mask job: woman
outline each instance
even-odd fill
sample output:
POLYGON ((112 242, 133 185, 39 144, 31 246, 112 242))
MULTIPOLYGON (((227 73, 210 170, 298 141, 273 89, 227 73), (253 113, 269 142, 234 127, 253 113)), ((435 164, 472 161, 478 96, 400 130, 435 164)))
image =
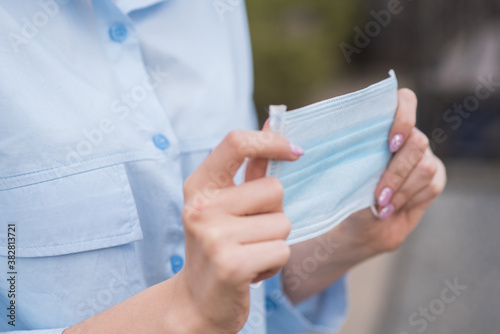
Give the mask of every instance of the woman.
POLYGON ((264 132, 256 131, 252 99, 252 73, 247 25, 243 3, 223 14, 210 2, 145 0, 141 1, 43 1, 8 2, 0 6, 1 63, 0 204, 4 229, 15 226, 15 239, 0 238, 3 260, 12 260, 12 283, 2 279, 0 300, 9 318, 0 324, 1 331, 32 330, 36 333, 220 333, 262 333, 325 332, 337 330, 345 314, 344 273, 363 260, 398 247, 416 225, 427 207, 445 187, 444 165, 430 152, 427 138, 415 128, 416 96, 406 89, 399 92, 399 106, 388 144, 395 154, 376 191, 381 222, 367 210, 356 213, 337 228, 320 237, 291 247, 284 243, 291 226, 282 209, 283 190, 278 180, 263 177, 268 158, 295 161, 303 154, 301 149, 275 133, 268 145, 255 146, 247 170, 247 182, 236 186, 230 178, 220 178, 221 170, 234 175, 247 156, 240 148, 256 141, 264 132), (297 288, 292 289, 276 272, 290 270, 313 252, 318 242, 335 246, 335 251, 297 288), (261 288, 249 291, 250 283, 267 280, 261 288), (7 259, 8 250, 15 247, 15 259, 7 259), (210 201, 200 201, 200 194, 209 194, 210 201))

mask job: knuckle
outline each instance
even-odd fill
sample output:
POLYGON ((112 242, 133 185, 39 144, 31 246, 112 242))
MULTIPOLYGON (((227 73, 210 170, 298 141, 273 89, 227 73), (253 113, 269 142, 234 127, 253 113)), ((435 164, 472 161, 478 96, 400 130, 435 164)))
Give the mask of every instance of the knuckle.
POLYGON ((405 161, 399 161, 395 167, 391 170, 388 171, 387 176, 387 181, 394 189, 395 185, 397 185, 401 184, 406 178, 410 171, 410 167, 408 163, 405 161))
POLYGON ((407 88, 403 88, 399 90, 400 96, 400 98, 413 107, 414 105, 415 109, 418 103, 418 99, 415 93, 411 90, 407 88))
POLYGON ((242 131, 235 130, 228 133, 224 140, 227 145, 232 149, 235 150, 239 150, 243 142, 243 138, 244 136, 242 131))
POLYGON ((253 158, 257 155, 259 148, 258 142, 258 138, 256 139, 253 134, 247 131, 240 130, 236 130, 231 132, 225 137, 226 144, 231 151, 236 152, 240 156, 248 157, 249 158, 253 158))
POLYGON ((404 117, 404 118, 400 120, 399 125, 400 123, 401 128, 408 129, 410 129, 414 127, 415 126, 415 122, 409 117, 404 117))
POLYGON ((408 235, 409 234, 395 234, 393 235, 389 238, 385 240, 378 250, 382 252, 393 252, 399 249, 405 241, 407 239, 408 235))
POLYGON ((385 248, 385 251, 388 252, 393 252, 399 249, 402 244, 405 241, 403 240, 393 240, 393 241, 388 243, 385 248))
POLYGON ((289 234, 292 228, 291 223, 288 217, 283 213, 277 213, 276 216, 276 224, 278 225, 279 231, 283 233, 283 237, 286 238, 289 234))
POLYGON ((201 235, 203 246, 206 252, 213 255, 217 254, 219 248, 224 240, 224 235, 223 230, 220 226, 205 226, 202 230, 201 235))
POLYGON ((259 143, 265 146, 268 145, 272 144, 276 139, 276 135, 274 132, 270 131, 259 131, 258 133, 258 137, 259 143))
POLYGON ((430 178, 434 176, 437 170, 437 166, 435 162, 431 159, 425 159, 421 161, 420 166, 421 173, 427 178, 430 178))
POLYGON ((427 136, 419 130, 418 129, 414 129, 416 130, 413 133, 413 141, 418 149, 419 151, 424 152, 429 148, 429 140, 427 136))
POLYGON ((192 220, 186 219, 187 220, 183 220, 183 224, 184 230, 185 235, 188 236, 192 237, 196 240, 199 240, 199 236, 202 234, 199 231, 199 227, 196 223, 195 225, 192 220))
POLYGON ((276 242, 276 252, 278 256, 280 262, 284 265, 288 260, 290 258, 291 252, 290 246, 283 240, 279 240, 277 241, 276 242))
POLYGON ((408 199, 408 194, 402 190, 397 193, 394 196, 390 202, 394 207, 394 211, 398 211, 400 208, 404 206, 408 199))
POLYGON ((437 182, 431 182, 431 184, 429 186, 429 190, 430 194, 432 197, 433 198, 437 197, 442 192, 444 188, 443 185, 442 185, 437 182))
POLYGON ((210 203, 205 197, 200 194, 196 194, 186 202, 181 213, 182 215, 183 222, 186 223, 202 221, 210 205, 210 203))

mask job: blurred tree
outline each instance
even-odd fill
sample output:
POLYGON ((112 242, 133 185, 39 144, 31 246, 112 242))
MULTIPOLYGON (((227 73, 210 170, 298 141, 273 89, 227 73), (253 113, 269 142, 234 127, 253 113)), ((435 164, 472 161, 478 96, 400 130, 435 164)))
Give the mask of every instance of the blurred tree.
POLYGON ((255 100, 260 119, 264 121, 267 117, 267 109, 270 104, 286 104, 290 109, 302 106, 308 96, 322 85, 331 81, 341 66, 345 66, 345 61, 338 47, 339 43, 347 39, 353 27, 353 18, 357 16, 359 0, 343 1, 320 0, 316 1, 296 0, 278 0, 274 1, 256 0, 247 1, 247 8, 249 17, 253 48, 255 75, 255 100))

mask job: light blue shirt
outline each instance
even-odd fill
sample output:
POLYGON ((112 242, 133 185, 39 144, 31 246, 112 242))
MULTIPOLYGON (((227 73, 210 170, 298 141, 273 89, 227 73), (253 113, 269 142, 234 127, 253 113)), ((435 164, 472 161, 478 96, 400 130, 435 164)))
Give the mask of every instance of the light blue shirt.
MULTIPOLYGON (((33 330, 37 333, 57 333, 126 299, 146 288, 173 276, 184 265, 184 238, 181 219, 183 181, 206 157, 228 132, 234 129, 256 129, 256 122, 252 99, 252 75, 251 54, 244 2, 231 1, 139 0, 82 0, 11 0, 0 3, 0 223, 0 269, 0 331, 33 330), (15 327, 7 323, 14 319, 15 327)), ((294 307, 283 293, 279 277, 275 277, 251 293, 251 312, 243 333, 333 332, 339 327, 345 314, 345 290, 343 279, 322 293, 294 307)))

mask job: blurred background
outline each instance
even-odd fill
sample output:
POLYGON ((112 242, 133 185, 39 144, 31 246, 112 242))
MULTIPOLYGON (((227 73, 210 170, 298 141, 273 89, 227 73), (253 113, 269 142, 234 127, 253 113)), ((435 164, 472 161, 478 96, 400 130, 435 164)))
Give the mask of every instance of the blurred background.
POLYGON ((286 104, 291 109, 362 88, 387 77, 387 71, 392 68, 396 71, 401 86, 413 89, 419 97, 418 127, 429 136, 433 150, 447 165, 449 181, 445 192, 429 210, 421 223, 402 248, 391 254, 380 256, 357 267, 349 276, 350 310, 342 334, 500 333, 500 313, 500 0, 355 0, 343 1, 321 0, 314 1, 300 0, 252 0, 247 2, 253 45, 255 73, 255 99, 261 123, 265 121, 269 104, 286 104), (456 293, 443 296, 442 291, 451 285, 460 286, 456 293))

